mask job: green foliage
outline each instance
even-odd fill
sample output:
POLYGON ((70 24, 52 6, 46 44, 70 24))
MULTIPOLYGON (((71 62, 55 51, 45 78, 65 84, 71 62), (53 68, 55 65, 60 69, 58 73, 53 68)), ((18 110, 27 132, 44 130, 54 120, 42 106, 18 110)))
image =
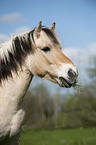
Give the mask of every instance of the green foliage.
POLYGON ((23 128, 44 129, 69 128, 86 127, 90 126, 92 127, 96 126, 96 90, 94 84, 93 86, 85 87, 80 91, 80 94, 78 94, 70 95, 63 100, 61 101, 59 100, 60 96, 60 94, 56 93, 54 98, 56 99, 54 101, 52 97, 51 97, 46 88, 42 85, 40 85, 31 92, 29 92, 25 98, 26 110, 26 120, 25 125, 23 128))
POLYGON ((92 58, 94 59, 94 67, 90 69, 89 67, 88 72, 88 73, 90 77, 95 79, 96 81, 96 57, 92 58))
POLYGON ((96 145, 96 130, 95 128, 91 129, 87 128, 88 129, 79 128, 81 129, 77 129, 61 130, 46 130, 36 131, 30 130, 26 132, 22 132, 21 135, 21 137, 19 145, 96 145))
POLYGON ((64 117, 64 127, 71 127, 69 128, 79 127, 96 126, 96 98, 94 94, 93 96, 93 92, 92 89, 91 89, 87 87, 83 89, 81 94, 80 95, 76 94, 73 96, 71 96, 67 99, 66 97, 66 101, 62 103, 61 101, 61 108, 60 113, 62 120, 64 117), (86 92, 86 91, 88 91, 88 96, 86 92), (92 90, 92 94, 91 92, 92 90))

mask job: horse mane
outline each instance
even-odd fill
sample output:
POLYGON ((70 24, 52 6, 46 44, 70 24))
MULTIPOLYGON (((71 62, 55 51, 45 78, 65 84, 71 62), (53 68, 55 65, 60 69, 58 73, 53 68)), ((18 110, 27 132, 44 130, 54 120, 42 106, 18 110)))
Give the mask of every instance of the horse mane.
POLYGON ((0 52, 1 50, 0 54, 1 52, 0 57, 0 83, 1 81, 1 80, 6 79, 11 76, 12 78, 12 71, 18 72, 17 71, 19 66, 22 67, 22 65, 28 53, 34 53, 33 45, 30 39, 32 39, 29 37, 33 37, 33 30, 21 36, 15 36, 10 42, 6 42, 0 45, 0 52))

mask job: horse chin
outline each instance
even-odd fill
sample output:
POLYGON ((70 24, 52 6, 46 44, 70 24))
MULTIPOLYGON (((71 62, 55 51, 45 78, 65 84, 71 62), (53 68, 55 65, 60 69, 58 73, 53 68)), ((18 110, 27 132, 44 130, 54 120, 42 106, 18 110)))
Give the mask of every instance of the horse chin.
POLYGON ((56 80, 60 87, 61 87, 69 88, 73 85, 71 84, 65 79, 61 77, 60 77, 57 79, 56 80))
POLYGON ((51 77, 51 75, 47 74, 42 78, 44 79, 52 82, 57 84, 61 87, 69 88, 73 85, 71 84, 65 79, 61 77, 57 78, 58 77, 51 77))
POLYGON ((57 82, 55 78, 51 77, 51 75, 47 74, 42 78, 49 81, 50 81, 54 83, 58 83, 57 82))

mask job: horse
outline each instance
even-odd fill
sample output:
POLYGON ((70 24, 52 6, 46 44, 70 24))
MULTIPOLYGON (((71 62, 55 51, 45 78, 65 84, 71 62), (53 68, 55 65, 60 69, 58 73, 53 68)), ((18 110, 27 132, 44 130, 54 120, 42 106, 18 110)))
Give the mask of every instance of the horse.
POLYGON ((0 145, 17 145, 19 141, 21 129, 22 126, 25 118, 24 99, 24 97, 26 93, 34 75, 50 81, 55 83, 63 87, 69 88, 78 82, 78 72, 75 66, 71 60, 66 56, 63 54, 61 44, 54 30, 55 28, 55 23, 54 23, 49 27, 44 27, 42 26, 42 22, 40 21, 36 27, 32 30, 21 35, 15 35, 10 41, 2 43, 0 46, 0 145))

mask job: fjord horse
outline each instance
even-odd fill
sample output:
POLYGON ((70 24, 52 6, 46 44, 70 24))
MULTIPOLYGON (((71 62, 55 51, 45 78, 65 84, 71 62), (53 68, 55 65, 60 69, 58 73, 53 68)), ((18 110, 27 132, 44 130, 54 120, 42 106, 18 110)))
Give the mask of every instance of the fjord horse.
POLYGON ((11 39, 11 41, 6 42, 0 45, 0 145, 17 145, 20 137, 20 132, 25 116, 25 111, 23 105, 23 99, 26 92, 34 75, 38 76, 42 78, 53 82, 58 84, 62 87, 66 87, 68 88, 75 84, 77 81, 78 72, 71 60, 64 55, 61 50, 61 45, 55 32, 54 31, 55 27, 55 23, 52 24, 49 28, 41 26, 41 21, 40 21, 37 26, 36 28, 29 32, 22 35, 18 35, 11 39))

